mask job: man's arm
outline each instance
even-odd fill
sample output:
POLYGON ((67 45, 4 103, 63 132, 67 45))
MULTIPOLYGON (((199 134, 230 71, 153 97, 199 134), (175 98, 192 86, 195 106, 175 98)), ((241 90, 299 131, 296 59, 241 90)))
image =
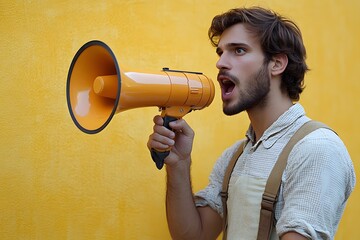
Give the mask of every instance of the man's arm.
POLYGON ((170 149, 170 153, 165 160, 167 175, 167 183, 166 202, 168 226, 173 239, 184 239, 189 240, 194 239, 198 240, 203 239, 215 239, 221 231, 222 223, 220 215, 209 207, 204 207, 198 208, 195 206, 190 177, 191 154, 194 135, 193 131, 184 119, 170 122, 171 131, 163 126, 163 119, 159 116, 154 117, 154 132, 149 136, 148 147, 150 149, 154 148, 160 151, 170 149))
POLYGON ((354 178, 351 160, 346 150, 345 146, 335 133, 327 129, 318 129, 307 136, 296 145, 289 156, 282 193, 285 204, 276 226, 278 233, 285 235, 286 232, 296 231, 311 239, 332 239, 336 233, 337 225, 341 217, 346 202, 353 188, 354 178))
POLYGON ((215 239, 220 233, 222 229, 222 220, 219 214, 214 210, 208 206, 202 207, 196 207, 193 198, 191 187, 189 168, 186 167, 181 170, 177 169, 175 170, 170 167, 167 167, 167 193, 166 197, 167 217, 169 229, 173 239, 184 239, 189 240, 194 239, 198 240, 205 239, 215 239))

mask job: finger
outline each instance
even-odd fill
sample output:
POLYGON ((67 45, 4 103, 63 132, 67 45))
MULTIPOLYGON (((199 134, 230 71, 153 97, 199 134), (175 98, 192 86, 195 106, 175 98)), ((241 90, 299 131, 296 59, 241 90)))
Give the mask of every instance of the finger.
POLYGON ((168 145, 158 142, 153 141, 152 143, 151 141, 149 148, 148 146, 149 150, 150 150, 154 149, 160 151, 166 151, 170 150, 172 146, 168 145))
POLYGON ((152 148, 160 150, 165 150, 173 146, 175 142, 173 139, 168 138, 156 133, 153 133, 153 134, 149 136, 149 139, 147 145, 150 151, 152 148))
POLYGON ((156 115, 153 119, 153 122, 157 125, 163 125, 164 122, 162 117, 160 115, 156 115))
POLYGON ((165 137, 173 139, 175 137, 175 133, 171 130, 170 130, 167 128, 161 125, 154 125, 153 129, 154 133, 156 133, 160 135, 165 136, 165 137))

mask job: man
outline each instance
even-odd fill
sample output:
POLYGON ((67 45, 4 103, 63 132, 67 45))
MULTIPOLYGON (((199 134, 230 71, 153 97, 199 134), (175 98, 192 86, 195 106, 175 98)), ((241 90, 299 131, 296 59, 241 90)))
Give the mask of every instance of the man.
MULTIPOLYGON (((261 196, 267 179, 281 151, 295 132, 310 119, 306 117, 303 107, 297 101, 303 89, 303 81, 305 73, 308 69, 305 61, 306 53, 300 31, 293 22, 269 10, 255 7, 234 9, 215 17, 209 30, 209 37, 216 49, 219 59, 216 66, 219 70, 217 79, 220 85, 223 104, 223 110, 226 115, 233 115, 246 111, 251 123, 246 135, 246 145, 232 173, 229 185, 229 197, 227 201, 228 217, 227 239, 256 239, 259 219, 261 196)), ((352 162, 344 145, 337 135, 329 129, 321 128, 309 134, 296 144, 289 156, 287 165, 282 177, 281 187, 275 209, 275 227, 272 234, 272 239, 333 239, 347 200, 355 185, 355 176, 352 162)), ((154 133, 149 136, 148 147, 160 150, 171 148, 169 156, 165 159, 167 175, 167 191, 166 196, 167 218, 171 236, 175 239, 216 239, 222 230, 223 207, 220 194, 223 180, 228 163, 241 141, 228 148, 217 161, 211 174, 209 185, 194 196, 192 192, 190 175, 191 155, 194 132, 186 122, 182 119, 170 123, 171 131, 164 127, 162 118, 158 115, 154 119, 154 133)))

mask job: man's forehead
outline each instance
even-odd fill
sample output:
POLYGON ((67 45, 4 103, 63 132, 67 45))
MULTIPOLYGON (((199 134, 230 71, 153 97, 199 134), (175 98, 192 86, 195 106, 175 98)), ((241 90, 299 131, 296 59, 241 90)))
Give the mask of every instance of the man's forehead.
POLYGON ((245 44, 250 46, 259 44, 259 40, 255 37, 255 33, 251 31, 250 30, 246 25, 247 24, 238 23, 226 29, 221 35, 218 42, 218 47, 222 48, 228 46, 228 45, 239 44, 245 44))

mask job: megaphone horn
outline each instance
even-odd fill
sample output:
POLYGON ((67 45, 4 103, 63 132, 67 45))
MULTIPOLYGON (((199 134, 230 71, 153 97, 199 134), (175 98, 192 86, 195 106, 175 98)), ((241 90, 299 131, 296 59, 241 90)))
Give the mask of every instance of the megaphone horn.
MULTIPOLYGON (((173 70, 166 68, 154 73, 130 72, 121 71, 115 56, 110 47, 103 42, 97 40, 93 40, 84 44, 76 53, 71 63, 67 79, 66 93, 68 108, 72 119, 76 126, 82 131, 89 134, 94 134, 103 130, 109 123, 115 114, 130 109, 142 107, 156 106, 162 110, 162 114, 168 125, 168 122, 182 117, 192 110, 199 110, 210 105, 212 102, 215 94, 213 81, 200 72, 173 70)), ((162 167, 161 163, 157 167, 162 167)))

